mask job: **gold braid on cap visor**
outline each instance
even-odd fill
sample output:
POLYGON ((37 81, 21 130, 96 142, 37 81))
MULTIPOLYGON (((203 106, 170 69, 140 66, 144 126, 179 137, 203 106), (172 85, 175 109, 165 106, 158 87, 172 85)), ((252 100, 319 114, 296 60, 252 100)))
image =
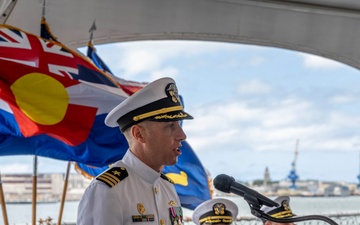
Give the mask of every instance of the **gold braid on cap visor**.
POLYGON ((215 224, 218 223, 232 223, 233 221, 232 216, 209 216, 199 220, 199 222, 200 224, 205 223, 215 224))
MULTIPOLYGON (((154 116, 167 113, 170 112, 183 110, 183 108, 180 104, 180 106, 175 106, 164 108, 157 110, 156 110, 142 114, 138 115, 133 117, 133 121, 137 121, 148 118, 154 116)), ((176 117, 180 118, 183 118, 187 116, 187 114, 184 114, 176 117)))
POLYGON ((278 218, 285 218, 295 216, 292 212, 291 210, 287 210, 285 211, 279 212, 271 215, 271 217, 278 218))

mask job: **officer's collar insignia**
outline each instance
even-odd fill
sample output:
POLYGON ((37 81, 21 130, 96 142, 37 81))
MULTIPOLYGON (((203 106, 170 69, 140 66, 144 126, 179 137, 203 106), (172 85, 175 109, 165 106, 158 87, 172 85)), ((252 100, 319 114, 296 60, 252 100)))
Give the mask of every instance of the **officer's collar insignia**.
POLYGON ((123 167, 113 167, 104 172, 95 178, 95 179, 103 182, 110 187, 112 187, 119 183, 120 181, 125 179, 128 175, 127 170, 123 167))
POLYGON ((178 94, 178 90, 175 84, 173 83, 171 83, 167 85, 165 89, 166 95, 171 98, 171 100, 175 103, 176 103, 180 102, 180 98, 178 94))
POLYGON ((225 210, 226 208, 224 204, 222 203, 217 203, 213 205, 213 210, 215 215, 221 215, 225 214, 225 210))
POLYGON ((160 177, 168 181, 173 184, 174 184, 174 181, 167 176, 163 173, 162 174, 161 172, 160 177))
POLYGON ((138 203, 137 205, 137 209, 140 214, 143 215, 146 211, 146 210, 143 204, 142 203, 138 203))
POLYGON ((176 206, 176 202, 172 200, 168 203, 170 206, 176 206))

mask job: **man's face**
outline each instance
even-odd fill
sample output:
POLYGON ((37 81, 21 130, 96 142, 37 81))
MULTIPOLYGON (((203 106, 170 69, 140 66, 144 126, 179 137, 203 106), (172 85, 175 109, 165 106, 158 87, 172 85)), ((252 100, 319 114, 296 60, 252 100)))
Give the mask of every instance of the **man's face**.
POLYGON ((152 155, 152 165, 174 165, 177 161, 178 156, 181 155, 180 146, 181 148, 181 142, 185 140, 186 136, 183 130, 180 125, 180 121, 162 122, 146 121, 146 138, 145 136, 146 147, 152 155))

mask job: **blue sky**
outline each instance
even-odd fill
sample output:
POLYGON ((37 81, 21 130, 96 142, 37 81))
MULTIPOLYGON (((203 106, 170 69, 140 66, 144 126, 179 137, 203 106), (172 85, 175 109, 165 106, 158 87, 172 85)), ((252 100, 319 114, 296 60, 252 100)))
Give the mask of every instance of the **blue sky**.
MULTIPOLYGON (((272 180, 281 180, 286 178, 290 171, 294 155, 296 140, 299 139, 297 169, 300 179, 317 179, 329 181, 345 181, 358 183, 358 177, 360 166, 360 74, 358 70, 338 62, 299 52, 275 48, 236 44, 193 41, 142 41, 96 46, 98 54, 103 58, 115 75, 125 79, 143 82, 149 82, 164 76, 173 77, 185 102, 185 109, 196 119, 184 122, 184 129, 188 137, 188 142, 193 148, 205 167, 213 177, 219 174, 224 173, 244 181, 262 179, 267 166, 272 180)), ((1 173, 32 172, 32 156, 10 156, 0 157, 1 173)), ((39 157, 39 172, 66 172, 66 162, 39 157)))

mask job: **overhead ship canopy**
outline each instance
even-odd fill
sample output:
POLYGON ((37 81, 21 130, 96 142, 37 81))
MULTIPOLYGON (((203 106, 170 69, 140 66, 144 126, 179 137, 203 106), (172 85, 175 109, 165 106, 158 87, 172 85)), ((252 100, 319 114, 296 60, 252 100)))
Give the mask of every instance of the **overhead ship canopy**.
MULTIPOLYGON (((330 58, 360 69, 360 2, 356 0, 290 0, 286 1, 278 0, 135 0, 46 0, 45 15, 53 33, 61 42, 74 49, 86 45, 89 40, 89 30, 94 21, 96 21, 96 30, 93 37, 94 44, 99 44, 140 40, 202 40, 228 42, 270 46, 306 52, 330 58)), ((42 4, 37 0, 0 0, 1 22, 18 27, 26 31, 36 34, 40 34, 40 23, 42 12, 42 4), (15 2, 13 11, 9 6, 15 2)))

